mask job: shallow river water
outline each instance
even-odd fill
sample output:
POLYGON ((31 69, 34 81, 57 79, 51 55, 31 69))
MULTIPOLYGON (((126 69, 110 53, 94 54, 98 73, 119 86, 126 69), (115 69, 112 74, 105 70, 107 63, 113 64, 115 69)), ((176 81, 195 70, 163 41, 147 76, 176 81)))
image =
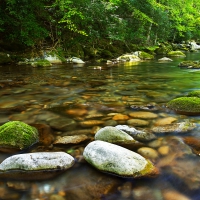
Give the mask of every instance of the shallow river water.
MULTIPOLYGON (((200 116, 190 117, 173 113, 164 109, 147 112, 157 114, 156 118, 145 118, 130 122, 119 114, 126 116, 137 111, 136 107, 151 105, 163 108, 166 103, 173 98, 185 95, 191 91, 200 89, 200 70, 180 69, 177 64, 184 60, 199 60, 200 52, 186 54, 186 58, 173 58, 172 62, 161 63, 156 60, 134 63, 130 63, 107 66, 100 64, 92 64, 88 63, 82 66, 70 64, 62 65, 54 65, 48 68, 34 68, 30 66, 16 66, 12 65, 0 66, 0 125, 10 120, 19 120, 44 130, 40 143, 26 152, 57 151, 65 151, 75 157, 77 161, 73 168, 53 179, 41 181, 26 181, 0 180, 0 199, 41 200, 96 200, 100 199, 107 200, 200 200, 200 134, 198 126, 200 122, 200 116), (112 126, 128 124, 136 129, 149 131, 163 118, 176 120, 176 122, 191 121, 197 124, 197 130, 184 134, 160 134, 153 140, 144 142, 139 146, 150 147, 155 154, 149 152, 149 159, 160 169, 160 175, 156 178, 149 178, 135 179, 118 177, 100 172, 88 165, 82 157, 83 150, 88 141, 92 141, 97 130, 108 125, 112 126), (70 135, 82 135, 86 135, 89 139, 85 142, 73 145, 58 145, 53 142, 60 137, 70 135)), ((0 153, 0 161, 11 155, 0 153)), ((133 147, 135 152, 140 147, 133 147)))

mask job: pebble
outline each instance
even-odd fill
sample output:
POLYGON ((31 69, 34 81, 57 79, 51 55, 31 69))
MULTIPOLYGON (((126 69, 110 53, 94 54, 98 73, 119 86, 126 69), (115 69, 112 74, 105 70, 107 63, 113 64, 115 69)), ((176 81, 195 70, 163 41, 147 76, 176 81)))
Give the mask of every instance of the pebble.
POLYGON ((143 127, 144 126, 148 126, 149 124, 149 122, 145 120, 139 119, 129 119, 127 122, 128 125, 135 126, 143 127))
POLYGON ((79 122, 80 125, 85 128, 96 126, 98 126, 104 124, 104 121, 100 120, 87 120, 85 121, 79 122))
POLYGON ((112 119, 112 120, 119 121, 123 121, 124 120, 125 121, 129 119, 130 118, 126 115, 120 114, 116 114, 112 119))
POLYGON ((166 146, 162 146, 158 148, 158 153, 163 156, 164 156, 168 155, 170 150, 169 146, 165 145, 166 146))
POLYGON ((64 144, 62 145, 66 144, 64 145, 69 144, 78 144, 85 141, 89 139, 88 136, 84 135, 76 135, 74 136, 67 136, 61 137, 54 141, 54 144, 64 144))
POLYGON ((165 118, 157 119, 154 123, 155 126, 163 126, 168 125, 176 121, 177 121, 177 119, 173 117, 167 117, 165 118))
POLYGON ((150 159, 150 160, 154 160, 158 159, 159 155, 157 151, 151 148, 147 147, 142 147, 138 149, 137 152, 144 157, 150 159))
POLYGON ((133 118, 146 119, 154 119, 158 117, 158 115, 154 113, 150 112, 139 111, 137 112, 131 112, 130 111, 129 116, 133 118))

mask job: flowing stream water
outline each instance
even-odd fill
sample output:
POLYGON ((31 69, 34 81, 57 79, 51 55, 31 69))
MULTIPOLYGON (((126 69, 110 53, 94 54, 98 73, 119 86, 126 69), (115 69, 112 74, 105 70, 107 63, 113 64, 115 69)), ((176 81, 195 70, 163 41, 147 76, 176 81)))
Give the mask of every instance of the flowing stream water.
MULTIPOLYGON (((0 124, 13 120, 23 121, 29 124, 44 124, 50 126, 52 130, 51 135, 54 139, 46 135, 43 142, 31 151, 35 152, 46 151, 64 151, 70 153, 77 158, 81 157, 85 144, 79 144, 72 146, 57 146, 51 145, 55 139, 65 135, 86 134, 89 138, 93 138, 96 130, 107 125, 127 124, 126 120, 113 120, 112 116, 117 113, 127 115, 134 111, 131 106, 156 105, 163 105, 172 99, 186 94, 191 91, 200 89, 200 70, 184 69, 179 68, 178 64, 184 60, 199 60, 200 52, 186 53, 186 58, 173 58, 173 62, 158 62, 158 58, 151 61, 121 64, 108 66, 100 64, 72 65, 74 64, 56 65, 46 68, 34 68, 30 66, 18 66, 12 65, 0 66, 0 124)), ((122 178, 100 172, 96 170, 83 161, 77 162, 75 166, 59 176, 51 180, 39 181, 21 181, 0 180, 0 191, 3 192, 0 199, 6 199, 35 200, 42 200, 46 199, 57 200, 88 200, 93 199, 114 200, 170 200, 174 199, 181 200, 200 200, 200 160, 198 152, 200 151, 200 137, 199 128, 195 131, 186 135, 195 139, 198 144, 190 146, 183 142, 184 135, 159 135, 155 141, 149 141, 145 145, 160 152, 158 158, 152 160, 160 169, 160 175, 154 179, 146 178, 140 179, 122 178), (171 150, 167 153, 163 153, 159 148, 165 146, 171 150)), ((200 124, 200 116, 185 116, 162 110, 156 111, 158 118, 173 117, 180 121, 188 120, 200 124)), ((155 124, 155 119, 146 119, 147 124, 139 124, 134 128, 148 130, 155 124)), ((0 153, 0 161, 11 155, 0 153)))

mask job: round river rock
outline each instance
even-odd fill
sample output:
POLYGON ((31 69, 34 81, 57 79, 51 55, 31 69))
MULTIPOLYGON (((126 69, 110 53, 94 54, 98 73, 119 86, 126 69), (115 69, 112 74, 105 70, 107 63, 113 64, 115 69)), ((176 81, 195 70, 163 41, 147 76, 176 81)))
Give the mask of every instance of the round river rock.
POLYGON ((89 143, 84 150, 83 155, 86 161, 99 170, 103 172, 105 172, 113 174, 118 176, 127 177, 137 178, 138 177, 147 177, 154 176, 158 174, 158 171, 151 162, 138 154, 134 152, 124 148, 117 145, 102 141, 94 141, 90 143, 89 143))
POLYGON ((0 165, 0 178, 16 179, 29 180, 40 180, 50 178, 64 171, 73 166, 74 162, 74 158, 70 155, 66 153, 62 152, 39 152, 37 153, 31 153, 14 155, 4 160, 0 165))

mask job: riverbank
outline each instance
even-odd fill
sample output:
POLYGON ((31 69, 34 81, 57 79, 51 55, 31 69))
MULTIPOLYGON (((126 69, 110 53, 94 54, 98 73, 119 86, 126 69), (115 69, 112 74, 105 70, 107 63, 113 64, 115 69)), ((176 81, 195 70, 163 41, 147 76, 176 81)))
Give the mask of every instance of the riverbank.
MULTIPOLYGON (((9 64, 14 63, 16 64, 20 62, 26 63, 28 60, 32 61, 36 59, 44 59, 48 56, 55 57, 62 63, 64 63, 71 58, 74 57, 80 58, 86 62, 107 62, 107 60, 116 60, 120 56, 128 53, 130 54, 134 52, 143 52, 142 59, 153 59, 155 55, 160 55, 167 56, 170 52, 179 50, 185 52, 194 51, 199 48, 198 44, 197 46, 191 45, 191 41, 183 44, 175 44, 166 42, 164 43, 160 43, 154 46, 142 46, 131 44, 129 46, 122 43, 104 44, 105 42, 100 43, 98 47, 95 48, 91 46, 86 47, 84 46, 77 46, 77 48, 73 47, 69 49, 65 50, 61 48, 55 49, 51 48, 45 49, 27 49, 11 52, 13 51, 9 51, 3 50, 5 51, 0 52, 0 64, 9 64)), ((192 42, 195 44, 197 43, 192 42)))

